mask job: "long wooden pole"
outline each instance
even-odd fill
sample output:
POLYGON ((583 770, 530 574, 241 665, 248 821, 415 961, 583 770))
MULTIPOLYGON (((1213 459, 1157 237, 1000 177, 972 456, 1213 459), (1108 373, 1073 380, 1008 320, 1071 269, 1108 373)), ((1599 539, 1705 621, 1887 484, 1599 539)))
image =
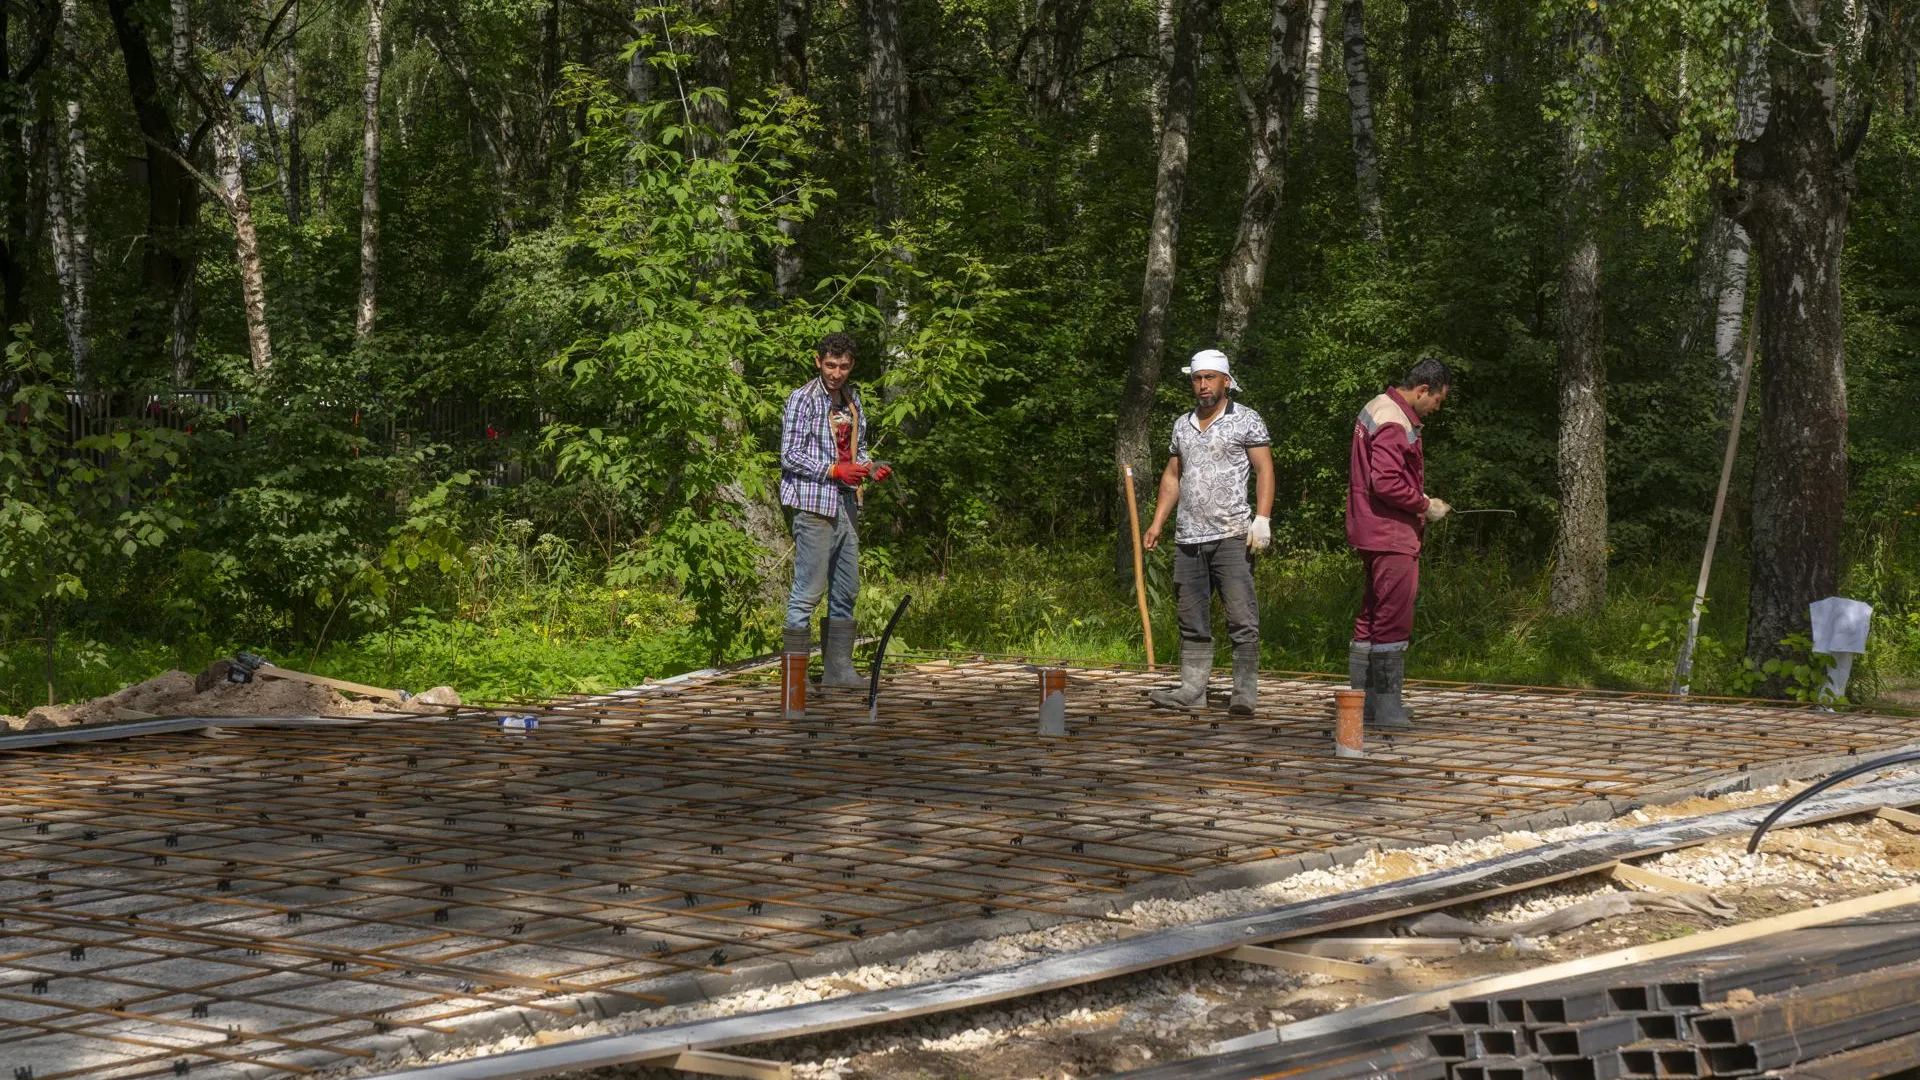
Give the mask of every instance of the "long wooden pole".
POLYGON ((1148 601, 1144 583, 1143 555, 1133 471, 1128 464, 1124 468, 1125 486, 1130 523, 1130 535, 1132 542, 1133 568, 1139 612, 1142 624, 1147 666, 1151 671, 1156 664, 1148 601))
POLYGON ((1671 689, 1677 696, 1690 693, 1690 680, 1700 621, 1705 603, 1709 577, 1737 453, 1754 357, 1757 328, 1750 320, 1746 327, 1747 343, 1734 404, 1719 483, 1685 637, 1676 664, 1676 670, 1671 689))

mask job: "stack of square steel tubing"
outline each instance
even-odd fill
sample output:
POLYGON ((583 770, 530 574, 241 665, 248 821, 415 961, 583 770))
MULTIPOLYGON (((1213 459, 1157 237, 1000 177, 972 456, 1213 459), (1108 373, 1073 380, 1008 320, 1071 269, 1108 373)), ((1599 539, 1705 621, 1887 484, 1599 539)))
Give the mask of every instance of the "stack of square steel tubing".
POLYGON ((1182 1077, 1235 1080, 1285 1076, 1289 1080, 1645 1080, 1729 1077, 1756 1080, 1886 1080, 1920 1073, 1920 912, 1911 907, 1865 920, 1779 934, 1673 960, 1618 968, 1507 993, 1452 1001, 1445 1011, 1398 1019, 1317 1038, 1178 1063, 1130 1074, 1143 1080, 1182 1077))

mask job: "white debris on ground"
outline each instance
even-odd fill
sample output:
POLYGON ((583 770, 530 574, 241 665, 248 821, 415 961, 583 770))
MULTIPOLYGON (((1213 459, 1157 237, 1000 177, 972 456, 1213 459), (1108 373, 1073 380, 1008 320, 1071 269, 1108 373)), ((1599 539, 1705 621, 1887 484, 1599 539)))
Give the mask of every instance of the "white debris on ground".
MULTIPOLYGON (((807 1080, 861 1080, 884 1077, 1088 1076, 1198 1053, 1223 1038, 1474 974, 1473 961, 1520 967, 1627 944, 1630 918, 1585 927, 1545 942, 1469 943, 1458 960, 1394 960, 1390 970, 1408 982, 1370 986, 1227 961, 1203 960, 988 1006, 789 1042, 765 1049, 807 1080)), ((1613 821, 1370 854, 1352 865, 1308 871, 1259 887, 1228 890, 1186 900, 1144 899, 1121 913, 1127 921, 1086 920, 919 954, 687 1005, 630 1013, 553 1032, 448 1051, 431 1061, 466 1059, 539 1045, 776 1008, 981 971, 1165 927, 1191 924, 1364 888, 1569 839, 1683 817, 1778 801, 1806 787, 1797 783, 1636 811, 1613 821)), ((1751 917, 1920 882, 1920 837, 1884 821, 1855 819, 1819 827, 1775 831, 1757 860, 1744 855, 1745 835, 1671 852, 1641 863, 1644 869, 1710 888, 1751 917), (1816 834, 1825 851, 1799 847, 1789 834, 1816 834)), ((1520 922, 1625 886, 1595 875, 1451 908, 1460 918, 1486 922, 1520 922)), ((676 1075, 663 1070, 629 1066, 570 1076, 607 1078, 676 1075)), ((329 1072, 338 1078, 388 1070, 395 1061, 329 1072)), ((734 1047, 727 1052, 752 1055, 753 1047, 734 1047)))

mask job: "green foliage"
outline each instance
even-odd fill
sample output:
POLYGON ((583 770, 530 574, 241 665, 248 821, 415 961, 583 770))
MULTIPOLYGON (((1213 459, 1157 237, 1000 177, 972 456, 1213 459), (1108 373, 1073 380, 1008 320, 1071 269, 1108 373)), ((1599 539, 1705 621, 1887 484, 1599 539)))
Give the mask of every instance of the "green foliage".
MULTIPOLYGON (((194 662, 239 645, 388 682, 474 679, 497 695, 593 685, 755 650, 770 639, 786 541, 773 502, 779 400, 809 376, 814 341, 829 328, 854 332, 877 451, 899 478, 867 492, 868 623, 915 589, 914 641, 1116 657, 1138 647, 1129 582, 1112 574, 1114 416, 1134 335, 1158 140, 1152 5, 1092 5, 1060 99, 1041 99, 1053 32, 1009 0, 907 7, 913 74, 905 218, 875 227, 864 35, 831 21, 814 25, 804 97, 775 79, 767 8, 645 7, 613 22, 586 6, 412 0, 392 7, 380 192, 379 333, 357 341, 363 6, 309 10, 245 90, 244 171, 264 251, 275 371, 251 374, 229 220, 210 199, 177 238, 195 272, 174 372, 170 311, 146 280, 147 204, 113 163, 144 157, 112 28, 99 7, 75 7, 78 38, 8 100, 34 141, 16 150, 30 193, 46 193, 52 149, 24 104, 77 100, 95 165, 86 217, 96 243, 89 382, 128 401, 163 400, 181 384, 217 391, 170 428, 139 421, 69 454, 54 370, 5 384, 31 414, 9 425, 0 654, 47 646, 67 692, 96 691, 108 663, 194 662), (802 258, 797 297, 775 294, 772 255, 793 246, 802 258)), ((1360 404, 1424 353, 1453 363, 1460 388, 1428 429, 1430 487, 1460 507, 1518 511, 1452 521, 1434 530, 1421 623, 1429 674, 1663 687, 1720 462, 1719 372, 1702 331, 1700 224, 1730 183, 1737 95, 1768 30, 1759 0, 1496 0, 1467 7, 1375 0, 1367 5, 1387 235, 1382 245, 1361 236, 1336 32, 1314 122, 1296 122, 1266 292, 1235 369, 1274 434, 1282 555, 1263 563, 1271 664, 1336 667, 1354 594, 1341 525, 1350 421, 1360 404), (1543 617, 1540 566, 1557 523, 1555 349, 1568 124, 1577 124, 1608 165, 1604 242, 1613 598, 1592 626, 1543 617), (1595 19, 1607 48, 1582 54, 1572 30, 1595 19), (1576 59, 1601 100, 1577 110, 1576 59)), ((1847 592, 1877 605, 1866 678, 1920 672, 1920 418, 1920 122, 1893 102, 1892 65, 1829 19, 1845 96, 1883 98, 1861 151, 1844 264, 1851 438, 1847 592)), ((1180 358, 1215 342, 1219 274, 1246 191, 1247 131, 1225 55, 1257 87, 1271 5, 1231 0, 1209 33, 1153 444, 1187 403, 1180 358)), ((1723 643, 1740 640, 1746 475, 1736 475, 1696 684, 1736 690, 1723 643)), ((17 239, 31 320, 49 348, 63 303, 46 228, 17 239)), ((238 10, 191 0, 202 61, 235 53, 238 10)), ((1171 593, 1164 553, 1147 561, 1148 588, 1164 621, 1171 593)), ((197 130, 203 108, 161 81, 178 130, 197 130)))
POLYGON ((0 424, 0 612, 33 620, 42 636, 48 702, 56 700, 55 657, 57 638, 77 604, 101 589, 140 552, 167 544, 188 527, 175 505, 173 488, 180 480, 180 439, 165 428, 143 427, 68 440, 67 397, 52 381, 53 357, 36 347, 21 327, 7 349, 6 371, 18 387, 9 399, 7 422, 0 424))
MULTIPOLYGON (((1798 701, 1807 702, 1827 700, 1821 692, 1834 661, 1830 655, 1814 652, 1811 637, 1794 633, 1782 639, 1779 644, 1787 655, 1757 662, 1753 657, 1742 658, 1732 678, 1733 684, 1743 693, 1753 693, 1770 682, 1779 682, 1786 696, 1798 701)), ((1834 700, 1832 704, 1846 704, 1849 700, 1845 696, 1834 700)))

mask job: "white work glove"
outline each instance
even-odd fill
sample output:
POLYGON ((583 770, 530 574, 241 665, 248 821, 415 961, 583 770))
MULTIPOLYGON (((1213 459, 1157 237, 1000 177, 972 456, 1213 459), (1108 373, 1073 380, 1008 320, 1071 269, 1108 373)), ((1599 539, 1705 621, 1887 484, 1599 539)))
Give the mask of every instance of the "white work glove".
POLYGON ((1436 497, 1429 496, 1429 504, 1424 514, 1426 521, 1430 523, 1437 522, 1446 516, 1451 510, 1450 504, 1436 497))
POLYGON ((1269 517, 1263 516, 1255 516, 1252 520, 1250 529, 1247 534, 1247 546, 1250 553, 1257 554, 1265 551, 1271 544, 1272 537, 1269 517))

